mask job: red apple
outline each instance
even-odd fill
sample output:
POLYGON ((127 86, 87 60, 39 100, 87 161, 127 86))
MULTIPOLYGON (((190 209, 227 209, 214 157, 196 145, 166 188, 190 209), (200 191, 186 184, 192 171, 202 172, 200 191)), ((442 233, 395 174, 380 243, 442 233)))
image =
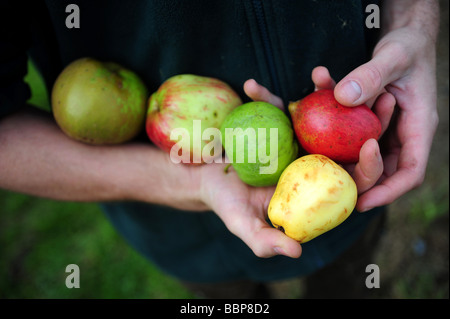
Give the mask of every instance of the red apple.
POLYGON ((376 115, 365 104, 353 107, 342 106, 335 98, 332 89, 322 89, 312 93, 300 100, 289 104, 289 110, 291 114, 294 128, 298 139, 304 150, 311 154, 321 154, 326 156, 339 163, 356 163, 359 159, 359 153, 362 146, 368 139, 372 138, 379 139, 381 132, 381 124, 376 115))

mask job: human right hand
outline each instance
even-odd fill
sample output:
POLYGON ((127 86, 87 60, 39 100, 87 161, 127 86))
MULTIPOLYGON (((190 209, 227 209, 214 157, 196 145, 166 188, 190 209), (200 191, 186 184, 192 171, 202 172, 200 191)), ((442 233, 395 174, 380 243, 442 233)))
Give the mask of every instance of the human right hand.
POLYGON ((267 221, 267 209, 275 188, 274 186, 270 187, 252 187, 242 182, 235 171, 231 167, 226 171, 227 163, 211 163, 202 165, 199 169, 201 170, 200 179, 200 192, 202 200, 219 216, 226 226, 228 230, 241 239, 254 253, 257 257, 271 257, 277 255, 284 255, 296 258, 301 255, 301 247, 298 242, 290 238, 280 231, 272 227, 267 221))

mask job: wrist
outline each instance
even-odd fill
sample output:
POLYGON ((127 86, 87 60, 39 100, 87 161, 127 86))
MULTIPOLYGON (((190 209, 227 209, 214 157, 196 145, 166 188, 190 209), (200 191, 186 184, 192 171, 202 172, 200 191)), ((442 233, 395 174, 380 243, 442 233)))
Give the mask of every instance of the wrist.
POLYGON ((439 23, 439 3, 435 0, 429 0, 425 1, 421 0, 390 0, 382 2, 382 24, 381 34, 384 35, 390 32, 404 27, 414 34, 418 34, 426 36, 430 42, 434 44, 436 42, 437 38, 439 23))
POLYGON ((168 155, 155 147, 147 145, 133 145, 129 147, 136 151, 134 157, 134 163, 123 189, 123 196, 128 199, 173 207, 178 209, 196 211, 204 211, 208 209, 201 199, 200 186, 199 167, 192 165, 173 163, 168 155))
POLYGON ((183 210, 196 211, 206 211, 211 209, 203 200, 201 184, 201 171, 203 166, 208 164, 197 165, 193 164, 173 163, 168 156, 166 156, 167 166, 172 173, 170 178, 167 179, 166 188, 166 192, 171 192, 171 196, 176 202, 172 202, 172 206, 183 210))

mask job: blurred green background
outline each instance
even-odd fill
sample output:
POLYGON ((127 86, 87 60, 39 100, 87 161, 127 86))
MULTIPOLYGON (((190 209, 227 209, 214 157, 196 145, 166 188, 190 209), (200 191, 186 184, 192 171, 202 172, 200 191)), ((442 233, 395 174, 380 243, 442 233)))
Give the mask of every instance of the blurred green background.
MULTIPOLYGON (((132 249, 112 227, 96 204, 86 203, 61 202, 19 194, 0 189, 0 298, 194 298, 178 281, 159 270, 132 249), (68 289, 65 285, 67 264, 73 264, 80 266, 80 288, 68 289)), ((441 31, 438 44, 438 107, 440 121, 431 153, 426 178, 423 185, 390 205, 386 231, 376 252, 375 262, 380 266, 381 288, 374 291, 373 298, 449 298, 449 222, 448 218, 449 204, 449 119, 448 14, 448 1, 440 1, 442 14, 441 31)), ((29 102, 47 110, 49 103, 46 88, 30 62, 26 80, 32 87, 32 97, 29 102)), ((272 290, 276 298, 300 298, 302 291, 302 278, 271 283, 272 290)))

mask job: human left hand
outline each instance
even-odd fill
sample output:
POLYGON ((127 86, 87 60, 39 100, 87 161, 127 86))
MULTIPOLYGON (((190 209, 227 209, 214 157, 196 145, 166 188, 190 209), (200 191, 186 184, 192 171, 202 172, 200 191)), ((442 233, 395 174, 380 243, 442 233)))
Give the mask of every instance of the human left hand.
MULTIPOLYGON (((334 89, 336 99, 342 104, 350 107, 366 103, 371 108, 381 121, 383 135, 380 141, 382 147, 373 139, 368 140, 361 148, 359 162, 355 165, 344 165, 357 184, 359 195, 356 210, 364 211, 391 203, 423 182, 432 142, 438 122, 436 95, 435 56, 435 43, 427 35, 415 32, 405 27, 388 32, 375 47, 372 59, 351 72, 336 84, 325 67, 321 66, 315 68, 312 73, 312 79, 317 89, 325 88, 334 89)), ((265 91, 264 96, 269 96, 265 91)))
MULTIPOLYGON (((335 97, 341 103, 350 107, 358 104, 369 103, 376 99, 373 109, 380 119, 387 130, 380 141, 383 167, 382 174, 377 182, 368 188, 369 183, 361 189, 357 205, 358 211, 366 211, 372 208, 391 203, 409 191, 421 185, 424 179, 430 150, 438 122, 436 90, 435 57, 435 44, 432 38, 423 33, 405 27, 388 32, 379 42, 375 48, 372 59, 351 72, 338 83, 335 88, 335 97), (386 127, 395 103, 395 112, 392 122, 386 127)), ((360 160, 360 167, 356 166, 357 184, 361 185, 368 176, 380 168, 364 167, 360 160)))
MULTIPOLYGON (((358 194, 362 194, 375 185, 380 178, 383 172, 383 162, 378 144, 376 140, 370 139, 361 147, 359 162, 356 164, 348 164, 343 166, 351 175, 357 186, 358 194)), ((243 85, 249 97, 255 100, 261 100, 268 101, 273 104, 282 109, 284 108, 282 100, 278 97, 274 95, 264 87, 260 85, 254 80, 249 80, 243 85)), ((392 95, 386 93, 381 95, 373 106, 382 124, 382 131, 384 132, 388 126, 395 101, 392 95)), ((334 81, 331 77, 327 69, 323 67, 316 67, 312 73, 312 80, 316 85, 316 89, 333 89, 336 85, 334 81)))

